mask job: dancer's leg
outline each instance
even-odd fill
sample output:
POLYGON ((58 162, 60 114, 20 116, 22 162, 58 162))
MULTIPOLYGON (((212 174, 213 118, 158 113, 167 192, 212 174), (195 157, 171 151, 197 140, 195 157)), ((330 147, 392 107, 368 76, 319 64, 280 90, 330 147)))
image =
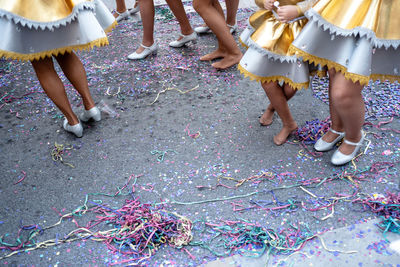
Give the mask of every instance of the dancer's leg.
POLYGON ((89 89, 87 79, 86 72, 82 63, 75 53, 71 52, 72 53, 65 53, 64 55, 60 55, 55 57, 65 75, 77 91, 81 95, 85 109, 88 110, 94 107, 95 105, 89 89))
POLYGON ((41 85, 43 89, 47 95, 60 110, 64 115, 68 121, 69 125, 74 125, 80 123, 77 117, 72 110, 71 106, 66 94, 64 86, 62 82, 54 68, 52 58, 47 57, 43 59, 31 61, 33 67, 35 71, 41 85))
MULTIPOLYGON (((336 109, 334 104, 335 100, 332 96, 332 86, 335 82, 335 78, 336 72, 334 69, 329 69, 328 74, 329 72, 329 85, 328 89, 329 103, 329 108, 331 123, 331 129, 336 130, 334 131, 342 132, 344 131, 343 124, 343 123, 336 109)), ((338 136, 338 134, 328 131, 321 139, 329 143, 334 141, 338 136)))
MULTIPOLYGON (((272 104, 273 103, 270 103, 261 117, 259 121, 262 126, 267 126, 271 124, 273 120, 273 117, 275 110, 272 104)), ((284 84, 284 86, 283 91, 287 101, 288 101, 293 97, 296 92, 296 90, 293 90, 293 88, 286 84, 284 84)), ((263 86, 264 92, 265 90, 263 86)))
MULTIPOLYGON (((213 67, 221 69, 224 69, 236 64, 241 60, 242 54, 229 30, 224 18, 213 5, 212 2, 214 0, 194 0, 193 3, 194 8, 200 15, 216 36, 219 42, 218 47, 216 51, 212 53, 215 58, 220 57, 224 58, 220 61, 212 64, 213 67)), ((207 56, 201 58, 201 60, 211 60, 213 57, 205 57, 207 56)))
MULTIPOLYGON (((280 132, 274 137, 274 143, 277 145, 281 145, 286 142, 288 135, 298 127, 291 114, 290 110, 288 106, 286 97, 283 90, 277 82, 266 82, 262 84, 262 88, 263 87, 273 107, 274 107, 282 121, 282 128, 280 132)), ((295 92, 297 91, 291 89, 295 92)))
MULTIPOLYGON (((175 16, 180 24, 181 32, 184 35, 188 35, 194 32, 191 26, 183 5, 181 0, 166 0, 166 1, 170 8, 172 12, 175 16)), ((183 37, 181 37, 177 40, 179 40, 183 37)))
MULTIPOLYGON (((347 80, 343 74, 338 71, 334 76, 334 80, 332 81, 331 98, 334 110, 342 122, 345 133, 345 139, 351 142, 358 143, 361 138, 361 130, 364 123, 365 109, 362 93, 363 86, 359 82, 355 83, 350 80, 347 80)), ((343 142, 339 148, 342 153, 347 155, 352 153, 356 147, 343 142)))
POLYGON ((226 23, 232 26, 234 26, 236 23, 236 18, 239 2, 239 0, 226 0, 226 8, 227 12, 226 19, 226 23))
MULTIPOLYGON (((125 0, 116 0, 116 11, 120 13, 122 13, 126 11, 126 9, 125 0)), ((114 17, 118 17, 118 14, 116 13, 115 12, 114 17)))
MULTIPOLYGON (((139 4, 140 11, 140 15, 142 20, 143 30, 143 35, 142 44, 149 47, 149 46, 153 45, 154 41, 154 19, 155 15, 154 4, 153 0, 138 0, 139 4)), ((140 47, 135 51, 140 54, 144 49, 142 46, 138 46, 140 47)))

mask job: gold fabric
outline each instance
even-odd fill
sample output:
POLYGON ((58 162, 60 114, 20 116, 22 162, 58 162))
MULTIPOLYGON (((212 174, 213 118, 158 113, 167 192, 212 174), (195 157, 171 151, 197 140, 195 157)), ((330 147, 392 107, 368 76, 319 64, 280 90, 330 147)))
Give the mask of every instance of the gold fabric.
MULTIPOLYGON (((300 20, 290 23, 283 23, 276 19, 272 12, 264 9, 265 10, 260 10, 253 14, 249 19, 250 24, 255 30, 251 37, 252 40, 261 47, 271 52, 279 55, 288 56, 294 54, 288 53, 289 46, 298 35, 308 20, 304 19, 300 20)), ((300 1, 293 1, 295 0, 289 2, 298 2, 300 1)), ((289 1, 281 1, 283 2, 287 2, 289 1)))
POLYGON ((318 0, 304 0, 306 1, 301 1, 296 4, 299 10, 300 10, 299 14, 301 15, 305 15, 303 14, 312 7, 318 0))
POLYGON ((363 27, 371 30, 375 33, 377 38, 382 39, 393 40, 400 39, 400 0, 321 0, 312 8, 315 10, 328 22, 338 27, 349 30, 358 27, 363 27))
POLYGON ((78 4, 85 2, 90 2, 90 0, 0 0, 0 9, 4 10, 25 18, 32 21, 41 22, 53 22, 58 20, 63 19, 70 15, 74 7, 78 4))

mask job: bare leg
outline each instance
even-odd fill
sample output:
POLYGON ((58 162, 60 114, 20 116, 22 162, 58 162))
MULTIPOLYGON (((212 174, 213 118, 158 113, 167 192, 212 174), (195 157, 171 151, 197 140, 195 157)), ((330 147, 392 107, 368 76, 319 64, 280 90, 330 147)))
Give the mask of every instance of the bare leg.
MULTIPOLYGON (((180 24, 181 32, 184 35, 188 35, 194 32, 191 26, 183 5, 181 0, 166 0, 167 3, 180 24)), ((182 39, 181 35, 178 40, 182 39)))
POLYGON ((80 123, 77 117, 72 110, 71 106, 66 94, 64 86, 62 82, 54 68, 52 58, 47 57, 44 59, 36 60, 31 62, 34 69, 41 85, 46 94, 61 111, 67 119, 70 125, 74 125, 80 123))
POLYGON ((75 53, 71 52, 72 53, 66 53, 62 55, 55 57, 65 75, 77 91, 81 95, 85 109, 88 110, 94 107, 95 105, 88 86, 88 80, 87 82, 86 72, 82 63, 75 53))
MULTIPOLYGON (((218 47, 216 51, 218 55, 222 55, 223 59, 220 61, 212 64, 213 67, 220 69, 225 69, 239 63, 242 56, 242 54, 229 30, 224 18, 213 5, 211 0, 193 0, 193 7, 200 15, 216 36, 218 40, 218 47)), ((200 60, 207 60, 203 56, 200 60)))
MULTIPOLYGON (((154 19, 155 13, 153 0, 138 0, 139 1, 140 15, 142 20, 143 30, 143 37, 142 44, 145 46, 149 46, 153 45, 154 41, 153 33, 154 31, 154 19)), ((139 46, 139 47, 136 51, 136 53, 140 54, 145 49, 141 46, 139 46)))
MULTIPOLYGON (((282 128, 280 132, 274 137, 274 143, 277 145, 281 145, 285 143, 290 133, 298 127, 292 116, 288 106, 286 97, 283 89, 279 86, 277 82, 266 82, 262 84, 262 88, 263 87, 273 107, 274 107, 282 121, 282 128)), ((296 92, 295 90, 292 91, 296 92)))
MULTIPOLYGON (((116 0, 116 11, 120 13, 122 13, 126 11, 126 9, 125 0, 116 0)), ((115 12, 114 17, 118 17, 118 14, 116 13, 115 12)))
POLYGON ((236 23, 236 18, 239 2, 239 0, 226 0, 226 6, 227 12, 226 19, 226 23, 232 26, 234 26, 236 23))
MULTIPOLYGON (((332 86, 335 82, 336 71, 333 69, 329 69, 328 74, 329 72, 329 80, 330 78, 328 90, 329 100, 329 107, 331 122, 332 122, 331 129, 335 130, 336 131, 341 132, 344 130, 343 125, 343 123, 336 109, 334 104, 335 100, 332 96, 332 86)), ((338 136, 338 134, 336 134, 330 131, 329 131, 321 138, 325 141, 330 143, 334 141, 338 136)))
MULTIPOLYGON (((356 143, 360 141, 361 137, 361 130, 364 123, 365 109, 362 93, 363 86, 358 83, 354 83, 350 80, 347 80, 342 73, 338 72, 337 71, 332 82, 331 97, 333 106, 338 116, 343 124, 343 126, 345 133, 345 138, 349 141, 356 143)), ((355 147, 343 142, 339 148, 339 151, 346 155, 350 154, 354 151, 355 147)))
MULTIPOLYGON (((261 117, 259 121, 262 126, 267 126, 271 124, 273 120, 273 117, 275 110, 271 102, 261 117)), ((293 97, 296 92, 293 88, 286 84, 284 84, 284 86, 283 91, 287 101, 288 101, 293 97)), ((263 86, 264 92, 265 90, 263 86)))

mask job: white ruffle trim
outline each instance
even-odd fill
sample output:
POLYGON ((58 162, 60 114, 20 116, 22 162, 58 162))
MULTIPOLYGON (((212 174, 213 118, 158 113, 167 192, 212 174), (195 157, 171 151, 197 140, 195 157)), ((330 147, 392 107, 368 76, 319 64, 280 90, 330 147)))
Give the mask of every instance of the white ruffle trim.
POLYGON ((40 22, 29 20, 25 18, 4 10, 0 10, 0 17, 4 17, 9 20, 14 22, 16 24, 20 24, 21 26, 30 28, 46 30, 46 29, 51 30, 55 28, 59 28, 61 26, 65 26, 75 20, 80 12, 84 10, 90 10, 95 11, 95 2, 84 2, 86 3, 81 3, 75 6, 74 6, 73 10, 70 15, 65 18, 51 22, 40 22))
POLYGON ((397 49, 400 45, 400 40, 393 40, 383 39, 377 38, 375 32, 369 29, 362 27, 356 27, 350 30, 341 28, 334 25, 330 23, 323 18, 314 10, 310 9, 305 14, 308 19, 313 21, 317 23, 318 27, 322 27, 324 31, 329 30, 330 34, 345 36, 352 36, 356 37, 357 36, 364 37, 370 40, 374 47, 380 48, 384 47, 387 49, 391 47, 397 49))
POLYGON ((287 62, 294 63, 298 60, 296 56, 290 56, 280 55, 267 50, 261 47, 250 38, 249 39, 247 42, 248 47, 249 45, 249 49, 251 48, 257 51, 263 55, 264 55, 269 59, 276 60, 274 61, 287 62))

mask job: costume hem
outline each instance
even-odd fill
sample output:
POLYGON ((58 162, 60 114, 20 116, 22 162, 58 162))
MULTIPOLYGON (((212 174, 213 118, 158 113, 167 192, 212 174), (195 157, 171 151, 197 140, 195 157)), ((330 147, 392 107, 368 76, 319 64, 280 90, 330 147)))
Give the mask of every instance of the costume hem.
POLYGON ((16 60, 27 61, 39 60, 47 57, 56 56, 60 54, 63 55, 63 54, 72 52, 74 50, 89 50, 96 46, 104 46, 109 44, 107 37, 103 37, 85 44, 69 46, 45 51, 37 53, 27 54, 22 54, 8 51, 0 50, 0 58, 3 57, 16 60))
POLYGON ((304 89, 308 89, 309 87, 309 82, 301 83, 296 83, 294 82, 290 79, 284 76, 279 76, 281 75, 274 76, 264 77, 256 75, 250 72, 245 69, 239 64, 238 67, 239 72, 251 80, 253 80, 264 83, 265 82, 277 82, 282 81, 290 86, 295 90, 304 89))
POLYGON ((315 56, 304 51, 298 48, 293 45, 289 46, 289 51, 293 53, 298 57, 302 57, 303 61, 307 61, 310 63, 314 63, 314 65, 328 66, 326 67, 329 69, 334 69, 339 72, 340 72, 344 75, 346 79, 350 80, 355 83, 358 82, 362 85, 367 85, 369 82, 370 78, 367 76, 362 75, 348 72, 346 67, 336 62, 330 61, 330 60, 315 56))
POLYGON ((279 55, 269 51, 261 47, 250 38, 249 39, 247 43, 248 47, 254 49, 263 55, 265 55, 268 59, 272 59, 276 61, 293 63, 297 62, 298 59, 294 56, 283 55, 279 55))

